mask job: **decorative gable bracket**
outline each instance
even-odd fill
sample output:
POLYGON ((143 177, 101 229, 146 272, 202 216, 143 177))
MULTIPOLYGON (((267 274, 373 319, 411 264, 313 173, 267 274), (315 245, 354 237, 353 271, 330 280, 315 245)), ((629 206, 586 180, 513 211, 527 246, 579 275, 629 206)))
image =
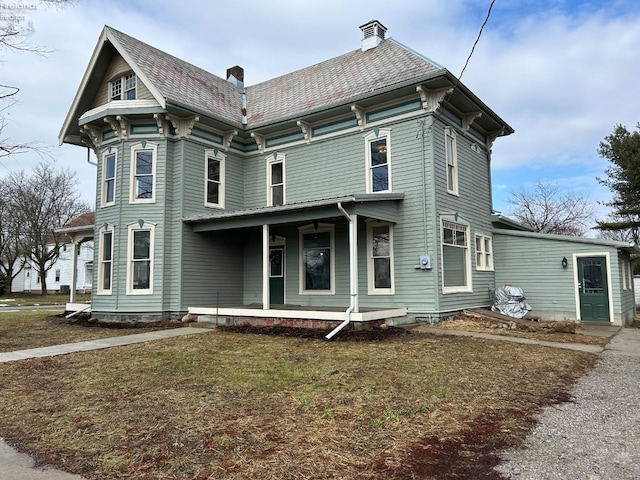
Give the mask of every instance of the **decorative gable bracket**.
POLYGON ((89 139, 83 139, 83 143, 84 143, 95 151, 101 144, 101 130, 96 127, 87 124, 82 126, 83 131, 88 135, 89 139))
POLYGON ((231 131, 224 132, 223 135, 223 149, 228 150, 232 141, 234 136, 238 134, 238 130, 229 130, 231 131))
POLYGON ((311 139, 311 126, 309 123, 302 120, 297 120, 297 124, 301 129, 306 143, 310 143, 311 139))
POLYGON ((464 132, 468 132, 472 124, 475 120, 475 119, 480 117, 482 116, 482 112, 477 111, 479 112, 473 112, 466 114, 462 116, 462 128, 464 132))
POLYGON ((174 128, 178 137, 186 137, 190 135, 192 129, 197 121, 199 121, 199 116, 185 117, 178 117, 170 114, 165 117, 169 121, 170 121, 174 128))
POLYGON ((114 118, 108 116, 104 118, 104 121, 109 124, 111 128, 115 133, 117 138, 124 139, 128 138, 128 134, 129 122, 125 117, 119 115, 114 118))
POLYGON ((258 146, 260 153, 264 153, 265 143, 265 137, 262 135, 255 132, 251 132, 251 137, 254 138, 258 146))
POLYGON ((365 109, 355 104, 351 106, 352 113, 353 111, 355 115, 359 126, 361 130, 364 129, 366 118, 366 114, 365 109))
POLYGON ((445 97, 453 92, 453 87, 447 87, 439 89, 430 89, 420 84, 416 89, 420 96, 422 101, 423 109, 429 112, 434 113, 440 106, 445 97))
POLYGON ((498 136, 500 136, 504 134, 505 133, 505 129, 503 127, 502 129, 486 133, 486 145, 488 150, 491 151, 493 144, 498 136))
POLYGON ((165 136, 169 134, 169 123, 165 117, 162 116, 164 115, 158 114, 154 114, 154 116, 153 116, 156 121, 158 127, 158 131, 160 135, 165 136))

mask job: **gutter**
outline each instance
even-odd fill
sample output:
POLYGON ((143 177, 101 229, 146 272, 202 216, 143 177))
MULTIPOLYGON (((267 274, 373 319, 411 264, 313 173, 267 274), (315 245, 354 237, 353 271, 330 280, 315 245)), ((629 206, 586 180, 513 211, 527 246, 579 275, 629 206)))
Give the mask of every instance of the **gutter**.
POLYGON ((344 328, 351 320, 351 314, 354 310, 356 306, 356 299, 357 295, 356 286, 356 277, 357 273, 355 263, 356 247, 355 243, 356 227, 355 223, 351 217, 342 206, 342 202, 338 202, 337 207, 349 223, 349 248, 350 276, 350 306, 345 312, 345 320, 327 335, 325 338, 329 340, 344 328))

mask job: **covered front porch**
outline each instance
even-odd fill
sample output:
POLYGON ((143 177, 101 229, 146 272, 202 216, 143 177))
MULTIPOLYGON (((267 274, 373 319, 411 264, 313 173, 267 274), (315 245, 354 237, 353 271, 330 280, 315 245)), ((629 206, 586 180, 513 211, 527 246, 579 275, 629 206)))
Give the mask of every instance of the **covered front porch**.
MULTIPOLYGON (((242 302, 228 301, 223 293, 215 306, 190 302, 188 312, 199 320, 221 325, 273 325, 314 328, 334 327, 328 338, 350 323, 363 325, 368 322, 393 324, 394 320, 407 316, 407 309, 397 303, 392 288, 373 296, 369 295, 368 286, 358 287, 359 274, 366 279, 368 270, 358 270, 369 263, 369 259, 359 265, 358 256, 367 252, 367 239, 358 237, 366 231, 370 221, 382 225, 392 225, 397 217, 398 203, 405 197, 401 194, 356 194, 336 198, 221 213, 183 219, 184 223, 191 226, 192 232, 213 238, 243 239, 244 276, 238 285, 242 286, 242 302)), ((387 268, 393 269, 390 257, 387 268)))

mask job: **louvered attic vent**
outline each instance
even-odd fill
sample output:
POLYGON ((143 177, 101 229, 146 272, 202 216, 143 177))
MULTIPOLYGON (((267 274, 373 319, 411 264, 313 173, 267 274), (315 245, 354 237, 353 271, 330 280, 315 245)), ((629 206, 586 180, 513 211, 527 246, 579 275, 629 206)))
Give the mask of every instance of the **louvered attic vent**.
POLYGON ((384 41, 387 28, 378 21, 376 20, 372 20, 368 22, 360 27, 363 33, 361 50, 364 51, 374 48, 384 41))

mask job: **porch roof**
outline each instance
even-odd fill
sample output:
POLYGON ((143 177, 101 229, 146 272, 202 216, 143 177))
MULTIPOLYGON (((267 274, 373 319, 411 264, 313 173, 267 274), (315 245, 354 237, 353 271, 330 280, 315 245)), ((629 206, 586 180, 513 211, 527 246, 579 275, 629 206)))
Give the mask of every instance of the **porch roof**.
POLYGON ((347 212, 384 221, 395 223, 398 215, 398 202, 404 199, 404 193, 373 193, 371 194, 354 194, 337 197, 273 206, 261 207, 186 217, 182 221, 187 224, 192 224, 194 232, 201 232, 260 226, 266 224, 275 224, 304 221, 312 221, 330 217, 343 217, 337 208, 340 203, 347 212))

